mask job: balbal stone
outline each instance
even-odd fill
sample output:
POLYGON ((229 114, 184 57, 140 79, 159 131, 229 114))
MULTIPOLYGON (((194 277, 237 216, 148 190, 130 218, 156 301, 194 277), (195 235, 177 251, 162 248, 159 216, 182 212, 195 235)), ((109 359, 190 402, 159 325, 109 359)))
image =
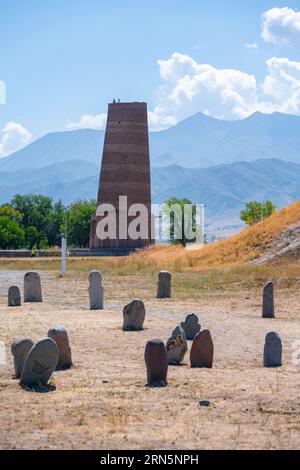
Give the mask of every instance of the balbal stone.
POLYGON ((187 315, 184 322, 181 322, 181 327, 184 329, 187 341, 188 340, 194 340, 195 336, 199 333, 201 329, 201 324, 200 326, 198 318, 194 313, 187 315))
POLYGON ((280 367, 282 364, 282 345, 280 337, 276 332, 269 332, 266 336, 265 340, 264 351, 264 367, 280 367))
POLYGON ((188 348, 185 333, 181 326, 177 326, 172 333, 171 337, 168 340, 166 345, 167 357, 169 365, 179 365, 183 360, 188 348))
POLYGON ((41 282, 39 274, 35 272, 30 272, 25 274, 24 281, 24 302, 42 302, 42 295, 41 282))
POLYGON ((104 290, 102 284, 102 276, 100 272, 96 270, 93 270, 89 275, 89 292, 90 306, 90 310, 101 310, 103 309, 104 297, 104 290))
POLYGON ((265 286, 263 292, 263 312, 262 314, 263 318, 274 318, 275 316, 274 294, 274 285, 272 281, 269 281, 265 286))
POLYGON ((8 306, 11 307, 17 307, 21 306, 21 296, 19 288, 16 286, 11 286, 8 291, 8 306))
POLYGON ((213 364, 214 347, 210 332, 209 330, 204 330, 194 337, 190 354, 190 360, 192 368, 212 368, 213 364))
POLYGON ((21 374, 28 354, 32 347, 34 343, 31 339, 18 339, 12 343, 11 350, 12 354, 14 358, 15 378, 18 379, 21 377, 21 374))
POLYGON ((134 299, 134 300, 124 307, 123 312, 123 331, 136 331, 143 330, 143 326, 145 318, 146 313, 144 304, 142 301, 134 299))
POLYGON ((58 348, 59 354, 58 362, 56 370, 62 370, 71 368, 73 364, 72 361, 71 349, 69 344, 69 340, 67 331, 62 325, 57 327, 53 328, 48 331, 48 337, 52 339, 56 344, 58 348))
POLYGON ((32 347, 28 354, 23 368, 20 381, 21 385, 29 387, 38 386, 46 386, 52 374, 55 370, 58 363, 59 353, 56 343, 50 338, 44 338, 32 347))
POLYGON ((161 299, 166 298, 170 298, 171 296, 171 285, 172 275, 170 272, 166 271, 161 271, 159 274, 158 279, 157 294, 157 298, 161 299))
POLYGON ((159 339, 154 339, 147 342, 145 350, 145 360, 147 371, 147 385, 153 387, 163 387, 167 385, 167 377, 168 365, 166 349, 164 343, 159 339))

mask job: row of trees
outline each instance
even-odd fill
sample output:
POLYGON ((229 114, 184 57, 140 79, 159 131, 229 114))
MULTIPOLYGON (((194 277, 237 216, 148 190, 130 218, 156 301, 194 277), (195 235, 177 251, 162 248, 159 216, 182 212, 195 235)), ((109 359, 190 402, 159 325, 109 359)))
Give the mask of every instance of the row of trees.
POLYGON ((9 204, 0 206, 0 249, 13 249, 26 248, 31 250, 38 249, 45 249, 51 247, 60 246, 62 233, 65 233, 66 222, 67 224, 68 240, 71 245, 82 247, 87 246, 89 242, 89 234, 90 220, 96 209, 96 201, 79 201, 66 208, 63 205, 61 201, 54 203, 51 198, 43 195, 16 195, 9 204))
MULTIPOLYGON (((65 232, 67 223, 68 246, 87 247, 89 242, 91 216, 96 213, 96 201, 79 201, 66 208, 61 201, 54 203, 51 198, 43 195, 16 195, 9 204, 0 206, 0 249, 13 249, 26 248, 32 250, 60 246, 62 236, 65 232)), ((248 225, 253 225, 270 216, 276 209, 271 201, 261 202, 253 201, 245 204, 245 208, 240 214, 241 219, 248 225)), ((177 226, 175 226, 173 213, 170 220, 171 224, 170 242, 179 243, 185 246, 189 240, 183 230, 181 238, 176 237, 177 226)), ((172 198, 166 202, 169 207, 176 205, 183 207, 187 204, 192 204, 191 200, 172 198)), ((196 206, 193 206, 192 215, 191 229, 196 229, 196 206)), ((179 225, 184 226, 183 222, 179 225)))

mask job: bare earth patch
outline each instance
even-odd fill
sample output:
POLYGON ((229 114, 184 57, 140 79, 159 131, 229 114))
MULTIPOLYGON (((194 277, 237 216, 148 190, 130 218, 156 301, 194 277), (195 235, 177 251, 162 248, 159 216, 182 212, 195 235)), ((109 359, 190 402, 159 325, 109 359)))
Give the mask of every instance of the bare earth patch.
POLYGON ((23 271, 0 271, 0 340, 5 342, 7 349, 7 365, 0 370, 0 392, 1 414, 0 449, 214 449, 283 449, 300 448, 300 368, 292 364, 292 342, 300 338, 300 296, 298 287, 276 289, 277 318, 272 320, 261 319, 261 288, 228 288, 204 290, 197 289, 197 273, 182 274, 175 286, 172 300, 155 300, 155 275, 144 274, 120 276, 104 275, 105 299, 105 311, 88 311, 87 275, 75 276, 59 279, 54 272, 40 271, 43 286, 44 304, 26 304, 16 309, 7 307, 7 289, 12 283, 22 287, 23 271), (145 389, 146 373, 143 356, 146 341, 157 336, 166 341, 174 327, 191 311, 200 316, 202 328, 210 328, 215 346, 215 357, 213 370, 193 369, 189 367, 189 352, 182 367, 169 367, 168 387, 161 389, 145 389), (13 378, 13 363, 10 351, 11 342, 18 337, 30 337, 35 341, 47 335, 48 328, 63 324, 68 329, 75 367, 68 371, 54 373, 52 381, 57 390, 47 393, 25 392, 13 378), (136 333, 122 332, 122 307, 134 297, 144 300, 147 312, 144 331, 136 333), (262 368, 263 345, 266 332, 276 330, 282 338, 284 366, 276 370, 262 368), (183 283, 185 276, 194 283, 186 295, 183 283), (200 399, 208 399, 211 403, 208 408, 199 406, 200 399))

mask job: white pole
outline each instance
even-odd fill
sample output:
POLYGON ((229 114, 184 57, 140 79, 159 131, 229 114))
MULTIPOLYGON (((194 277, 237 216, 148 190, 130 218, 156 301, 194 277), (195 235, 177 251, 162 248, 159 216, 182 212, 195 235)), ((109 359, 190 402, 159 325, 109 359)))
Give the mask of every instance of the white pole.
POLYGON ((67 253, 66 240, 64 237, 62 237, 61 242, 61 277, 65 277, 64 276, 66 272, 66 257, 67 253))

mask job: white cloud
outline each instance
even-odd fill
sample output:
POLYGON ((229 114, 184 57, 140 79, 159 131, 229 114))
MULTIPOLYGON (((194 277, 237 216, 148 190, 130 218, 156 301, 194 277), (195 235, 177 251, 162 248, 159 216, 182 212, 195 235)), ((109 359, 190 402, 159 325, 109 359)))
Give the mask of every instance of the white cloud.
POLYGON ((1 80, 0 81, 0 105, 3 104, 3 106, 6 102, 6 91, 5 82, 1 80))
POLYGON ((245 46, 247 49, 251 49, 258 50, 258 45, 255 43, 246 43, 245 46))
POLYGON ((300 44, 300 13, 288 7, 282 8, 273 8, 265 12, 262 17, 262 31, 261 35, 265 42, 272 44, 287 44, 295 41, 300 44))
POLYGON ((192 114, 200 111, 207 115, 221 119, 227 119, 232 120, 246 117, 258 110, 267 114, 277 111, 285 113, 300 115, 300 62, 291 61, 286 58, 278 58, 274 57, 266 61, 266 76, 262 83, 257 83, 256 77, 235 69, 217 69, 211 65, 198 63, 192 58, 186 55, 174 53, 168 60, 159 60, 160 73, 163 83, 159 91, 159 102, 150 115, 149 123, 156 124, 157 129, 170 126, 192 114))
POLYGON ((24 127, 20 124, 15 122, 8 122, 2 130, 3 135, 0 141, 0 157, 6 156, 20 149, 30 142, 32 138, 31 133, 24 127))
POLYGON ((189 115, 201 111, 211 115, 227 119, 239 118, 248 115, 248 111, 251 106, 256 100, 257 85, 255 76, 243 72, 235 69, 218 69, 208 64, 199 64, 192 58, 186 55, 174 53, 168 60, 159 60, 160 74, 165 83, 160 92, 160 102, 159 106, 167 111, 169 116, 173 116, 177 121, 189 115))
POLYGON ((158 106, 156 106, 153 111, 148 111, 148 122, 150 130, 154 131, 159 130, 170 127, 176 124, 177 122, 175 117, 171 115, 168 115, 165 109, 158 106))
POLYGON ((300 62, 291 61, 286 58, 278 58, 274 57, 267 60, 268 73, 263 84, 263 92, 272 99, 274 109, 290 114, 300 114, 300 62))
POLYGON ((93 115, 82 115, 79 121, 77 122, 73 122, 69 121, 66 125, 67 129, 73 130, 80 129, 102 129, 104 128, 106 123, 107 115, 106 113, 99 113, 101 114, 93 115))

